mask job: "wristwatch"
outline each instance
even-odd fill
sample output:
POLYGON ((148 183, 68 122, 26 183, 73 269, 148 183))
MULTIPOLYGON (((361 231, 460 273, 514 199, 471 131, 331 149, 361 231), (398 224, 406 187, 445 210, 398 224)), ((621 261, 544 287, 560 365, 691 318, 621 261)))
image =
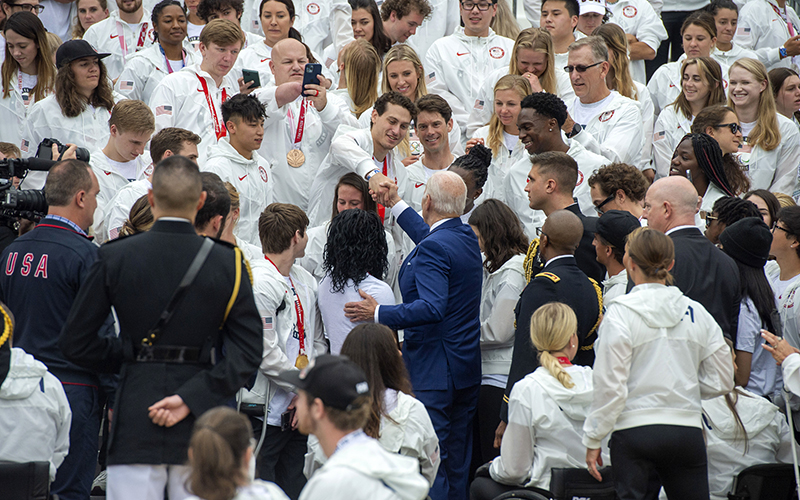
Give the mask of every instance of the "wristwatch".
POLYGON ((784 47, 780 47, 779 50, 780 58, 783 59, 789 56, 786 48, 784 47))
POLYGON ((571 139, 573 137, 579 133, 582 129, 582 127, 577 123, 575 123, 573 127, 572 131, 566 134, 566 137, 571 139))

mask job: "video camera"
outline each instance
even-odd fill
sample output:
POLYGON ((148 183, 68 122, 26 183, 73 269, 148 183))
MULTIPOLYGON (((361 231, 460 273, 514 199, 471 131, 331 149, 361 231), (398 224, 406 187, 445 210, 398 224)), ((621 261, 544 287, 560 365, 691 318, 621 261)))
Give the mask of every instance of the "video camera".
MULTIPOLYGON (((35 157, 21 159, 9 158, 0 160, 0 223, 7 223, 22 218, 37 222, 47 214, 48 207, 43 190, 20 190, 14 187, 12 177, 23 179, 31 171, 48 171, 59 160, 54 160, 52 156, 52 146, 57 144, 59 153, 63 154, 68 148, 55 139, 46 138, 39 145, 35 157)), ((90 157, 87 148, 77 148, 76 153, 77 159, 88 163, 90 157)))

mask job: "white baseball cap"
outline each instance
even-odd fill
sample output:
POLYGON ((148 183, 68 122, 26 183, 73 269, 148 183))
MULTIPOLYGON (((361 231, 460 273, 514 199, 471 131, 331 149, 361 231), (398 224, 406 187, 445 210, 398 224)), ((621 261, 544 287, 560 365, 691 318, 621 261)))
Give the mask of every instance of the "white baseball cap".
POLYGON ((591 13, 595 13, 605 15, 607 11, 606 0, 580 0, 580 15, 591 13))

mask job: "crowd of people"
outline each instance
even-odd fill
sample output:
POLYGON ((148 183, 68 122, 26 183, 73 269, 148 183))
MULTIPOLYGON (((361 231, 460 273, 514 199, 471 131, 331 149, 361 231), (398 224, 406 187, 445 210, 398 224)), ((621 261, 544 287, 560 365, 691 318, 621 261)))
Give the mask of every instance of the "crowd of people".
POLYGON ((508 0, 80 0, 1 0, 0 191, 23 193, 5 196, 0 217, 0 462, 47 462, 49 489, 61 499, 211 500, 326 499, 490 500, 515 489, 550 495, 552 469, 572 468, 612 486, 621 499, 726 499, 737 474, 751 465, 798 462, 791 449, 800 408, 800 321, 794 299, 800 280, 800 17, 784 0, 534 0, 523 2, 529 27, 521 30, 508 0), (26 170, 44 156, 53 157, 49 171, 26 170), (29 206, 42 192, 47 206, 29 206))

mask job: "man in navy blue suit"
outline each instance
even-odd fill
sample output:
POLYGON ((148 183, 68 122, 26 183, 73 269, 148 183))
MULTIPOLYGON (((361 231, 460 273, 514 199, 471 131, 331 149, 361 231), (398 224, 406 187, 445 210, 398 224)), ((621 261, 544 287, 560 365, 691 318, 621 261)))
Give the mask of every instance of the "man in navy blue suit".
POLYGON ((416 397, 426 406, 440 442, 441 465, 429 496, 434 500, 465 500, 468 493, 468 471, 471 455, 472 420, 477 406, 481 378, 479 309, 482 276, 480 251, 476 234, 460 220, 466 198, 466 186, 459 176, 450 172, 436 172, 428 181, 422 203, 422 218, 398 197, 396 185, 386 182, 381 185, 380 201, 391 208, 399 224, 417 245, 403 263, 398 280, 405 303, 393 306, 378 306, 372 297, 361 292, 366 300, 346 305, 345 312, 353 321, 376 321, 396 329, 404 329, 403 355, 416 397))

